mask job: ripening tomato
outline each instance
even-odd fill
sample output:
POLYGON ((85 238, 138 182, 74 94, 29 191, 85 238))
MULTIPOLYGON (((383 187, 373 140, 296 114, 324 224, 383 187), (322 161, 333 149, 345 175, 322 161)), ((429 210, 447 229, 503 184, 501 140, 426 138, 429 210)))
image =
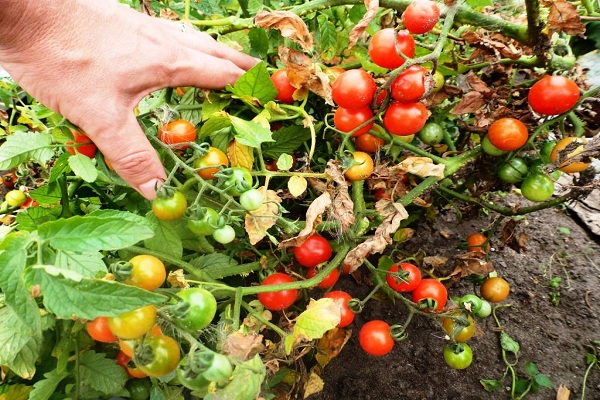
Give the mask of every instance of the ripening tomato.
MULTIPOLYGON (((266 292, 258 293, 257 296, 261 304, 266 308, 270 310, 282 310, 289 307, 296 301, 298 294, 298 289, 288 289, 272 292, 266 292)), ((273 273, 263 280, 261 286, 266 286, 294 282, 294 279, 285 273, 273 273)))
POLYGON ((155 336, 163 334, 162 330, 158 324, 155 324, 149 331, 140 337, 135 339, 118 339, 119 348, 121 352, 132 358, 134 357, 135 349, 145 337, 155 336))
POLYGON ((438 312, 442 311, 446 304, 448 295, 446 287, 442 283, 435 279, 429 278, 421 280, 420 284, 412 292, 412 301, 417 304, 427 312, 438 312))
POLYGON ((145 360, 140 357, 135 357, 134 362, 140 371, 151 377, 162 377, 174 371, 178 366, 180 359, 180 351, 178 342, 169 336, 163 335, 157 335, 145 339, 142 346, 150 351, 152 356, 145 360))
POLYGON ((198 170, 198 175, 204 179, 209 180, 213 179, 215 173, 219 172, 220 168, 223 167, 225 168, 229 166, 229 160, 227 156, 224 152, 217 148, 213 147, 209 147, 208 151, 202 156, 194 160, 193 167, 198 170))
POLYGON ((410 292, 417 288, 422 280, 422 276, 420 270, 414 264, 403 262, 403 263, 394 265, 388 269, 389 274, 386 274, 386 280, 389 286, 394 290, 398 292, 410 292), (403 279, 394 276, 389 273, 398 274, 400 271, 401 268, 404 276, 403 279))
POLYGON ((374 163, 372 158, 367 152, 356 151, 352 153, 353 159, 353 165, 345 171, 345 176, 348 180, 353 181, 359 181, 364 180, 369 178, 373 172, 374 168, 374 163))
POLYGON ((341 107, 348 109, 362 109, 369 106, 373 100, 377 87, 373 78, 369 73, 362 69, 352 69, 345 72, 338 76, 332 86, 332 96, 334 101, 341 107))
POLYGON ((419 65, 413 65, 398 75, 391 84, 391 95, 393 99, 401 103, 416 103, 422 98, 426 90, 426 79, 428 72, 427 70, 419 65))
POLYGON ((466 251, 473 252, 481 252, 485 253, 489 252, 490 248, 490 244, 487 237, 481 233, 473 233, 467 237, 466 241, 468 246, 466 251))
POLYGON ((278 70, 271 75, 271 79, 277 91, 277 95, 274 99, 283 103, 290 104, 294 103, 293 95, 296 89, 290 82, 287 71, 286 69, 278 70))
POLYGON ((352 298, 351 295, 343 291, 333 291, 326 293, 323 297, 332 299, 337 302, 340 302, 340 321, 337 327, 340 328, 346 327, 352 323, 355 317, 355 313, 349 308, 348 303, 352 298))
POLYGON ((369 133, 365 133, 356 137, 355 138, 355 147, 357 150, 369 153, 374 153, 380 150, 385 144, 385 140, 378 137, 369 133))
POLYGON ((560 171, 567 173, 573 173, 580 172, 588 168, 590 164, 580 161, 570 162, 569 159, 579 154, 583 151, 584 145, 588 142, 584 139, 575 137, 565 137, 559 141, 552 149, 550 156, 550 161, 554 163, 557 159, 560 151, 561 162, 559 166, 560 171), (567 146, 576 146, 574 150, 570 151, 568 154, 564 151, 567 146), (579 144, 579 146, 575 145, 579 144))
POLYGON ((429 116, 429 112, 425 106, 421 103, 406 103, 392 102, 387 109, 383 117, 384 127, 392 134, 400 136, 409 136, 415 134, 421 130, 425 125, 429 116))
POLYGON ((546 76, 535 83, 531 88, 528 94, 528 101, 533 111, 540 114, 549 115, 557 115, 565 113, 575 106, 580 97, 580 92, 579 88, 575 82, 568 78, 563 76, 546 76))
POLYGON ((188 142, 195 142, 197 135, 195 126, 190 122, 184 119, 176 119, 159 127, 158 132, 159 139, 164 143, 171 146, 171 148, 178 150, 186 150, 189 146, 188 142))
POLYGON ((444 318, 442 322, 443 327, 447 334, 456 342, 462 343, 466 342, 472 338, 475 332, 475 321, 470 315, 466 315, 461 312, 454 312, 451 317, 444 318))
POLYGON ((444 138, 444 131, 441 125, 435 122, 427 122, 422 129, 418 132, 418 136, 421 141, 425 144, 430 145, 436 145, 442 142, 444 138))
POLYGON ((436 24, 440 17, 440 9, 434 1, 426 0, 416 0, 411 2, 402 14, 402 20, 406 29, 413 34, 421 34, 429 32, 436 24))
POLYGON ((528 141, 528 131, 526 126, 520 121, 514 118, 501 118, 490 125, 487 136, 491 144, 496 148, 503 151, 513 151, 522 147, 528 141))
POLYGON ((480 292, 482 297, 486 300, 492 303, 496 303, 504 301, 508 297, 510 290, 510 286, 508 282, 504 279, 500 277, 491 277, 484 282, 480 288, 480 292))
POLYGON ((101 316, 94 319, 86 324, 86 329, 91 338, 99 342, 107 343, 114 342, 118 341, 118 339, 111 331, 108 325, 108 317, 101 316))
POLYGON ((5 200, 9 207, 19 207, 23 204, 24 204, 27 199, 27 195, 22 191, 17 189, 15 189, 8 191, 5 195, 5 200))
POLYGON ((412 58, 415 53, 415 40, 407 30, 402 30, 397 32, 392 28, 385 28, 375 33, 371 38, 368 49, 369 55, 372 61, 378 66, 389 69, 394 69, 399 67, 405 62, 404 58, 399 55, 398 51, 408 58, 412 58))
POLYGON ((337 129, 345 133, 348 133, 363 125, 363 126, 355 131, 352 136, 356 137, 368 133, 375 123, 373 121, 367 122, 373 119, 374 115, 371 109, 367 107, 360 109, 348 109, 341 107, 339 107, 334 114, 334 124, 337 129))
POLYGON ((2 175, 1 180, 2 178, 2 184, 7 188, 12 189, 15 185, 15 184, 18 180, 18 178, 14 171, 10 171, 2 175))
POLYGON ((159 193, 152 203, 152 209, 155 215, 160 219, 165 221, 169 221, 181 218, 184 214, 187 208, 187 200, 184 194, 178 191, 175 191, 170 193, 166 192, 163 193, 159 192, 159 193))
POLYGON ((133 356, 132 355, 128 355, 121 351, 120 350, 115 359, 116 363, 124 369, 128 374, 130 379, 134 379, 145 378, 148 376, 139 370, 135 365, 132 360, 133 356))
POLYGON ((155 305, 148 305, 122 314, 116 317, 108 317, 108 324, 112 333, 120 339, 135 339, 140 337, 152 329, 156 322, 157 311, 155 305))
POLYGON ((315 267, 317 265, 325 262, 329 260, 333 252, 331 245, 325 238, 317 234, 313 234, 306 239, 302 244, 294 248, 294 256, 297 262, 304 267, 309 268, 315 267))
POLYGON ((362 349, 367 353, 374 356, 382 356, 388 353, 393 349, 395 342, 390 332, 390 326, 385 321, 379 320, 371 320, 362 326, 359 332, 359 343, 362 349))
POLYGON ((166 270, 163 262, 159 259, 151 255, 136 255, 128 261, 131 265, 131 272, 125 281, 126 284, 142 288, 149 291, 159 288, 166 281, 166 270))
POLYGON ((532 173, 524 179, 520 186, 521 194, 527 199, 534 202, 542 202, 551 198, 554 191, 554 181, 548 176, 542 173, 532 173))
MULTIPOLYGON (((316 286, 323 289, 327 289, 333 287, 337 282, 339 278, 340 274, 339 269, 334 269, 325 278, 324 276, 323 280, 316 286)), ((312 267, 307 270, 306 278, 311 278, 317 275, 319 272, 314 269, 317 267, 312 267)))
POLYGON ((77 152, 86 156, 89 158, 94 158, 97 148, 95 144, 91 140, 91 139, 84 134, 74 129, 70 129, 74 139, 74 141, 70 141, 66 142, 67 146, 65 147, 67 151, 73 155, 77 152))

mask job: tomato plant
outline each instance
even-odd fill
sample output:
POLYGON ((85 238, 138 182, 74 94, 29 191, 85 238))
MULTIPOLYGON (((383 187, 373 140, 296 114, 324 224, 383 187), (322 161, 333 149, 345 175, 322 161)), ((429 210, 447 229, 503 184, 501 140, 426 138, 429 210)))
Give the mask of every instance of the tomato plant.
MULTIPOLYGON (((327 289, 333 287, 337 282, 339 278, 340 274, 339 269, 334 269, 316 286, 320 288, 327 289)), ((306 276, 307 278, 311 278, 315 276, 318 272, 314 266, 308 269, 306 276)))
POLYGON ((196 128, 190 121, 180 118, 169 122, 159 127, 158 134, 160 140, 164 143, 171 146, 173 149, 180 150, 186 150, 189 146, 189 142, 195 142, 197 135, 196 128))
POLYGON ((345 171, 345 175, 348 180, 353 181, 357 181, 364 180, 370 177, 373 172, 374 168, 374 163, 372 157, 368 153, 359 151, 352 152, 352 165, 345 171))
POLYGON ((2 183, 6 188, 11 189, 15 186, 15 184, 18 180, 18 178, 14 171, 10 171, 3 174, 1 178, 2 182, 2 183))
POLYGON ((294 256, 297 262, 304 267, 310 268, 329 260, 333 252, 331 245, 324 237, 315 234, 310 236, 300 245, 294 248, 294 256))
POLYGON ((139 370, 135 365, 132 359, 133 356, 128 355, 121 351, 120 350, 115 359, 116 363, 124 369, 127 373, 130 379, 142 379, 147 377, 147 374, 139 370))
POLYGON ((428 72, 425 68, 417 65, 414 65, 405 70, 394 79, 391 86, 391 95, 394 100, 401 103, 416 103, 422 98, 426 91, 426 79, 428 72))
POLYGON ((149 398, 151 392, 152 384, 149 379, 145 378, 140 379, 132 379, 127 382, 125 388, 129 393, 129 398, 132 400, 145 400, 149 398))
POLYGON ((421 34, 429 32, 434 27, 438 21, 440 16, 440 9, 434 1, 426 0, 417 0, 410 3, 403 13, 402 16, 402 21, 407 30, 414 34, 421 34))
POLYGON ((554 189, 554 181, 547 175, 540 173, 532 173, 525 178, 521 184, 521 194, 527 199, 534 202, 542 202, 548 200, 553 195, 554 189))
POLYGON ((395 342, 390 332, 390 326, 385 321, 379 320, 371 320, 362 326, 359 332, 359 342, 362 349, 367 353, 374 356, 382 356, 389 353, 393 349, 395 342))
POLYGON ((454 369, 460 370, 468 368, 472 364, 473 355, 470 346, 464 343, 460 343, 459 345, 455 346, 445 346, 443 350, 443 355, 447 365, 454 369))
POLYGON ((477 313, 481 309, 483 305, 483 300, 476 295, 472 294, 467 294, 459 299, 459 306, 464 309, 468 311, 473 313, 477 313))
POLYGON ((217 382, 217 383, 226 381, 231 375, 233 371, 233 368, 227 356, 223 355, 223 354, 211 352, 212 356, 208 365, 202 374, 204 378, 212 382, 217 382))
POLYGON ((131 267, 131 272, 125 281, 125 283, 151 291, 160 287, 164 282, 166 278, 166 270, 164 265, 160 259, 150 255, 138 255, 129 260, 131 267))
POLYGON ((210 207, 203 207, 198 209, 194 217, 190 218, 187 223, 188 228, 195 234, 199 236, 208 236, 213 234, 218 227, 219 220, 219 216, 216 210, 210 207))
POLYGON ((368 133, 373 126, 374 122, 372 120, 374 116, 372 111, 368 106, 360 109, 348 109, 340 107, 334 112, 334 124, 337 129, 345 133, 349 133, 353 130, 352 136, 359 136, 368 133))
POLYGON ((421 103, 406 103, 392 102, 385 112, 383 119, 384 126, 391 134, 401 136, 407 136, 415 134, 423 128, 429 116, 429 113, 426 107, 421 103))
POLYGON ((420 284, 412 291, 412 301, 418 304, 424 311, 431 312, 438 312, 442 311, 446 304, 448 295, 446 287, 442 283, 435 279, 429 278, 421 280, 420 284))
MULTIPOLYGON (((270 310, 283 310, 294 304, 298 296, 298 289, 287 289, 271 292, 266 292, 258 293, 257 297, 264 307, 270 310)), ((294 282, 294 279, 287 274, 278 272, 270 275, 264 279, 261 285, 266 286, 294 282)))
POLYGON ((275 99, 283 103, 290 104, 294 103, 295 100, 293 96, 296 89, 291 83, 288 76, 288 72, 285 68, 280 70, 278 70, 271 75, 271 80, 277 91, 277 95, 275 99))
POLYGON ((253 183, 253 179, 251 174, 249 170, 245 168, 241 167, 233 167, 226 170, 224 179, 221 180, 221 186, 225 188, 227 192, 233 196, 240 196, 243 192, 252 188, 253 183))
POLYGON ((370 153, 374 153, 380 150, 385 144, 385 140, 378 137, 369 133, 365 133, 355 137, 354 142, 355 140, 355 146, 357 150, 364 152, 370 153))
POLYGON ((111 331, 108 324, 108 318, 100 316, 94 319, 86 324, 86 329, 91 338, 99 342, 109 343, 118 341, 118 339, 111 331))
POLYGON ((527 142, 528 136, 528 131, 526 126, 520 121, 514 118, 501 118, 490 125, 487 136, 491 144, 496 148, 503 151, 511 151, 519 149, 527 142))
POLYGON ((476 317, 481 318, 485 318, 492 314, 491 313, 492 311, 490 302, 486 300, 482 299, 481 307, 476 311, 473 313, 476 317))
POLYGON ((213 294, 207 290, 202 288, 189 288, 178 291, 176 296, 183 302, 176 319, 182 326, 192 331, 198 331, 209 325, 216 315, 217 307, 217 303, 213 294))
POLYGON ((204 179, 208 180, 213 179, 215 174, 223 167, 229 167, 229 160, 227 156, 224 152, 217 148, 213 147, 209 147, 208 151, 200 157, 194 160, 194 168, 198 169, 198 175, 204 179))
POLYGON ((545 76, 534 84, 530 89, 528 93, 528 102, 534 112, 546 115, 558 115, 566 112, 573 108, 580 98, 580 90, 576 83, 567 77, 557 75, 555 76, 545 76))
POLYGON ((232 242, 235 238, 235 232, 234 228, 230 225, 223 225, 215 230, 212 234, 213 239, 219 243, 224 244, 228 244, 232 242))
POLYGON ((397 53, 401 52, 405 57, 410 58, 414 57, 416 47, 414 39, 407 30, 401 30, 397 32, 392 28, 385 28, 375 33, 371 38, 368 49, 369 56, 374 63, 381 67, 391 69, 397 68, 404 64, 404 58, 397 53))
POLYGON ((510 290, 510 286, 507 281, 500 277, 491 277, 486 280, 482 285, 480 289, 481 296, 486 300, 492 303, 496 303, 504 301, 508 297, 510 290))
POLYGON ((170 336, 162 335, 158 335, 147 338, 143 343, 139 356, 134 357, 134 361, 140 371, 151 377, 162 377, 176 370, 180 360, 180 349, 177 341, 170 336))
POLYGON ((584 139, 573 137, 565 137, 557 142, 555 146, 553 146, 550 155, 550 162, 557 162, 559 151, 560 153, 560 160, 559 167, 560 171, 567 173, 574 173, 583 171, 589 167, 590 163, 579 161, 570 161, 570 159, 580 154, 583 150, 583 146, 587 143, 584 139), (564 150, 568 147, 573 150, 569 152, 564 150))
POLYGON ((336 78, 332 86, 332 96, 334 101, 341 107, 348 109, 361 109, 369 107, 373 100, 377 87, 373 78, 369 73, 362 69, 354 69, 343 72, 336 78))
POLYGON ((108 325, 112 333, 120 339, 135 339, 140 337, 152 329, 156 322, 157 311, 155 305, 148 305, 122 314, 115 317, 108 317, 108 325))
POLYGON ((184 214, 187 208, 187 201, 184 194, 178 191, 164 191, 166 192, 159 191, 159 193, 152 203, 152 209, 154 213, 159 219, 167 221, 175 220, 181 218, 184 214))
POLYGON ((488 136, 486 136, 481 140, 481 145, 483 152, 491 156, 497 157, 506 154, 507 152, 503 150, 499 149, 492 144, 488 136))
POLYGON ((413 264, 404 262, 404 263, 394 265, 388 269, 388 274, 386 274, 386 280, 389 286, 396 291, 401 292, 410 292, 419 286, 422 279, 421 273, 417 266, 413 264), (400 270, 404 271, 402 274, 404 278, 400 279, 391 274, 398 274, 400 270))
POLYGON ((333 291, 326 293, 323 297, 332 299, 335 301, 340 303, 340 311, 341 311, 339 324, 336 327, 341 328, 348 326, 354 321, 355 314, 349 307, 348 303, 352 298, 352 296, 346 292, 338 290, 339 291, 333 291))

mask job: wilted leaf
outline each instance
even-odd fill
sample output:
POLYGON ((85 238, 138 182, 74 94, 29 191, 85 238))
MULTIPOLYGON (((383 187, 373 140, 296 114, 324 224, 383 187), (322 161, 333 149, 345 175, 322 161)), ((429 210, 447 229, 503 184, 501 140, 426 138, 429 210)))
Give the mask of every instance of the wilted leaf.
POLYGON ((485 50, 490 53, 514 60, 521 58, 521 52, 513 46, 498 40, 495 40, 490 37, 480 35, 475 32, 468 30, 462 34, 461 38, 463 39, 473 46, 485 50))
POLYGON ((558 389, 557 392, 556 400, 569 400, 570 398, 570 393, 571 393, 569 389, 561 384, 558 389))
POLYGON ((349 35, 349 40, 348 49, 352 48, 357 42, 364 32, 369 25, 372 20, 375 16, 379 8, 379 0, 364 0, 365 6, 367 9, 367 11, 361 19, 353 28, 349 35))
MULTIPOLYGON (((284 47, 280 47, 278 52, 280 59, 286 67, 290 83, 295 87, 300 88, 304 88, 324 98, 327 103, 331 105, 335 105, 331 95, 331 85, 329 77, 310 57, 303 53, 284 47)), ((294 94, 294 99, 299 100, 305 97, 307 94, 297 91, 294 94)))
POLYGON ((186 279, 185 278, 183 269, 177 269, 177 270, 169 272, 167 279, 171 287, 176 288, 189 288, 190 286, 186 279))
POLYGON ((581 22, 581 18, 578 11, 577 6, 565 0, 556 0, 554 1, 549 1, 543 2, 544 5, 550 8, 547 23, 550 32, 564 32, 570 35, 583 35, 586 30, 585 25, 581 22))
POLYGON ((456 267, 452 275, 458 275, 462 278, 474 274, 483 276, 487 275, 494 270, 493 265, 485 260, 477 257, 472 254, 474 253, 465 253, 467 254, 457 255, 456 258, 456 267))
POLYGON ((526 246, 528 239, 527 233, 516 233, 517 220, 511 219, 504 225, 502 232, 502 243, 507 246, 518 252, 524 251, 524 252, 528 251, 526 246))
POLYGON ((264 349, 264 345, 262 344, 263 336, 255 334, 246 334, 239 332, 234 332, 227 336, 223 345, 223 352, 226 354, 243 361, 251 358, 256 354, 260 352, 264 349))
POLYGON ((339 324, 341 316, 341 308, 333 299, 327 298, 322 298, 318 300, 311 299, 305 310, 296 319, 292 333, 285 338, 285 348, 286 354, 290 354, 293 346, 301 342, 321 338, 325 333, 339 324))
POLYGON ((318 393, 322 391, 325 385, 323 380, 318 374, 313 371, 311 371, 304 389, 304 399, 314 394, 318 393))
POLYGON ((265 190, 265 187, 258 188, 265 194, 265 201, 261 207, 256 210, 247 212, 245 219, 245 229, 249 237, 250 243, 254 245, 264 238, 268 229, 274 226, 280 214, 279 211, 279 203, 281 202, 281 198, 272 190, 265 190))
POLYGON ((455 115, 467 114, 476 112, 483 106, 488 102, 480 92, 472 91, 467 93, 462 97, 460 102, 452 109, 451 113, 455 115))
POLYGON ((341 233, 345 232, 355 221, 354 208, 354 204, 349 194, 348 185, 344 177, 340 163, 332 160, 328 162, 325 172, 332 177, 333 181, 337 184, 330 213, 333 218, 341 224, 341 233))
POLYGON ((296 237, 291 238, 281 242, 279 246, 281 248, 294 247, 302 244, 313 231, 314 227, 320 222, 323 214, 329 207, 332 203, 330 193, 325 192, 312 201, 307 211, 305 220, 306 224, 296 237))
MULTIPOLYGON (((333 328, 326 333, 317 343, 317 353, 314 357, 321 368, 328 364, 330 360, 337 356, 350 338, 353 331, 340 328, 333 328)), ((341 309, 343 305, 343 299, 337 299, 336 301, 341 309)))
POLYGON ((282 36, 289 38, 300 45, 305 50, 311 50, 313 46, 313 38, 304 21, 297 15, 291 12, 285 11, 274 11, 272 12, 260 11, 256 13, 254 20, 255 25, 267 29, 271 29, 271 28, 279 30, 282 36))
POLYGON ((290 193, 293 197, 298 197, 304 193, 306 191, 307 187, 307 181, 304 177, 298 176, 292 176, 288 181, 288 189, 290 193))
POLYGON ((436 270, 443 266, 447 263, 448 259, 447 257, 439 256, 428 256, 423 258, 423 267, 436 270))
POLYGON ((227 155, 230 162, 230 167, 241 167, 246 169, 251 170, 254 162, 254 153, 252 148, 240 143, 234 139, 229 144, 227 151, 227 155))
POLYGON ((430 158, 424 157, 411 157, 406 159, 396 166, 402 171, 422 177, 426 177, 433 176, 441 179, 444 177, 444 173, 445 165, 441 164, 434 164, 430 158))

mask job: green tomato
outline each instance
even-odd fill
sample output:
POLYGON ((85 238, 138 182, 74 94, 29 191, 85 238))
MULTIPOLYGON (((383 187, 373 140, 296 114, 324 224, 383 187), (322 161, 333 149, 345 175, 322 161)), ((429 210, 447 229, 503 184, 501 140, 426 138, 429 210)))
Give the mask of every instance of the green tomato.
POLYGON ((484 299, 480 299, 482 300, 482 304, 480 309, 476 312, 474 312, 474 315, 479 318, 484 318, 488 317, 491 313, 492 309, 491 308, 491 303, 484 299))
POLYGON ((486 136, 482 139, 481 143, 482 149, 486 154, 493 156, 500 156, 505 154, 508 152, 499 149, 494 146, 489 140, 487 136, 486 136))
POLYGON ((431 145, 435 145, 440 143, 444 138, 444 132, 442 127, 440 124, 433 122, 428 122, 418 133, 419 138, 424 144, 431 145))
POLYGON ((226 244, 230 243, 234 240, 235 236, 235 232, 234 228, 229 225, 224 225, 223 227, 219 228, 213 232, 212 236, 214 240, 222 244, 226 244))
POLYGON ((445 346, 443 350, 443 355, 446 362, 451 368, 459 370, 465 369, 471 365, 473 356, 470 346, 464 343, 461 343, 454 346, 445 346))
POLYGON ((534 202, 542 202, 551 198, 554 191, 554 181, 549 176, 539 173, 533 173, 526 177, 521 184, 521 194, 527 199, 534 202))
POLYGON ((543 143, 540 149, 540 157, 544 164, 549 164, 551 161, 551 155, 552 151, 556 145, 556 142, 552 141, 548 141, 543 143))
POLYGON ((152 202, 152 209, 155 215, 160 219, 169 221, 181 218, 187 209, 187 201, 183 193, 176 191, 169 195, 163 195, 159 194, 152 202))
POLYGON ((214 353, 212 360, 206 369, 202 374, 204 378, 212 382, 216 382, 218 383, 226 381, 232 375, 233 369, 232 365, 228 358, 224 354, 214 353))
POLYGON ((435 93, 439 91, 444 86, 445 82, 445 78, 443 74, 438 70, 437 69, 435 73, 433 76, 435 84, 434 88, 432 89, 432 93, 435 93))
POLYGON ((212 208, 208 207, 204 207, 199 210, 197 214, 197 219, 190 219, 187 224, 189 229, 195 234, 199 236, 207 236, 212 235, 217 228, 218 224, 219 216, 217 212, 212 208))
POLYGON ((27 197, 24 192, 20 190, 14 189, 6 193, 5 198, 6 203, 11 207, 19 207, 26 201, 27 197))
POLYGON ((129 393, 129 399, 134 400, 145 400, 149 398, 152 385, 151 381, 147 378, 140 379, 130 379, 126 384, 125 388, 129 393))
POLYGON ((244 192, 252 188, 253 184, 253 179, 251 173, 247 169, 239 167, 233 167, 223 171, 222 173, 228 175, 221 183, 222 187, 224 187, 230 195, 235 196, 240 196, 244 192))
POLYGON ((501 180, 508 183, 515 183, 519 182, 523 180, 527 174, 528 170, 527 164, 525 160, 519 157, 514 157, 509 161, 501 165, 498 172, 498 175, 501 180))
POLYGON ((186 388, 195 391, 202 391, 208 389, 210 381, 203 376, 202 373, 198 373, 191 370, 188 355, 181 360, 176 372, 179 383, 186 388))
POLYGON ((216 313, 217 307, 217 303, 213 294, 207 290, 202 288, 190 288, 186 289, 183 289, 176 294, 182 301, 186 302, 187 307, 183 308, 183 314, 176 319, 184 327, 195 332, 204 328, 211 323, 216 313))
POLYGON ((248 211, 252 211, 258 209, 264 204, 265 198, 262 191, 258 189, 249 189, 240 195, 239 201, 243 208, 248 211))
POLYGON ((459 306, 473 313, 477 312, 481 309, 483 300, 476 295, 472 294, 468 294, 464 296, 459 300, 459 306))

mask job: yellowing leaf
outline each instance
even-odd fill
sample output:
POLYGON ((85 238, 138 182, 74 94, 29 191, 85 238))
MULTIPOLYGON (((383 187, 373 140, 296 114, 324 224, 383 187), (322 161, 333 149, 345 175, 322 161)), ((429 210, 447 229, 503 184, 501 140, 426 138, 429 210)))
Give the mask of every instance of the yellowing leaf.
POLYGON ((25 400, 29 399, 29 395, 31 391, 32 387, 21 384, 12 384, 14 385, 9 385, 7 389, 4 393, 0 394, 0 400, 25 400))
MULTIPOLYGON (((256 210, 247 213, 245 219, 245 229, 249 237, 250 243, 254 245, 264 238, 268 229, 274 226, 280 214, 278 205, 281 201, 281 198, 272 190, 266 190, 265 197, 265 201, 261 207, 256 210)), ((265 187, 260 187, 259 190, 265 192, 265 187)))
POLYGON ((304 395, 304 399, 308 398, 310 395, 321 392, 324 387, 324 382, 320 376, 313 371, 309 374, 308 380, 305 387, 304 395))
POLYGON ((335 327, 339 324, 341 317, 341 311, 339 305, 333 299, 327 298, 322 298, 318 300, 311 299, 305 311, 297 317, 292 334, 285 338, 285 352, 289 355, 294 345, 302 341, 308 341, 320 338, 329 330, 335 327))
POLYGON ((304 193, 307 188, 307 181, 304 177, 298 176, 292 176, 288 181, 288 189, 293 197, 298 197, 304 193))
POLYGON ((254 160, 254 156, 253 149, 250 147, 240 143, 234 139, 229 144, 227 151, 227 155, 230 161, 231 167, 242 167, 251 170, 253 165, 254 160))

